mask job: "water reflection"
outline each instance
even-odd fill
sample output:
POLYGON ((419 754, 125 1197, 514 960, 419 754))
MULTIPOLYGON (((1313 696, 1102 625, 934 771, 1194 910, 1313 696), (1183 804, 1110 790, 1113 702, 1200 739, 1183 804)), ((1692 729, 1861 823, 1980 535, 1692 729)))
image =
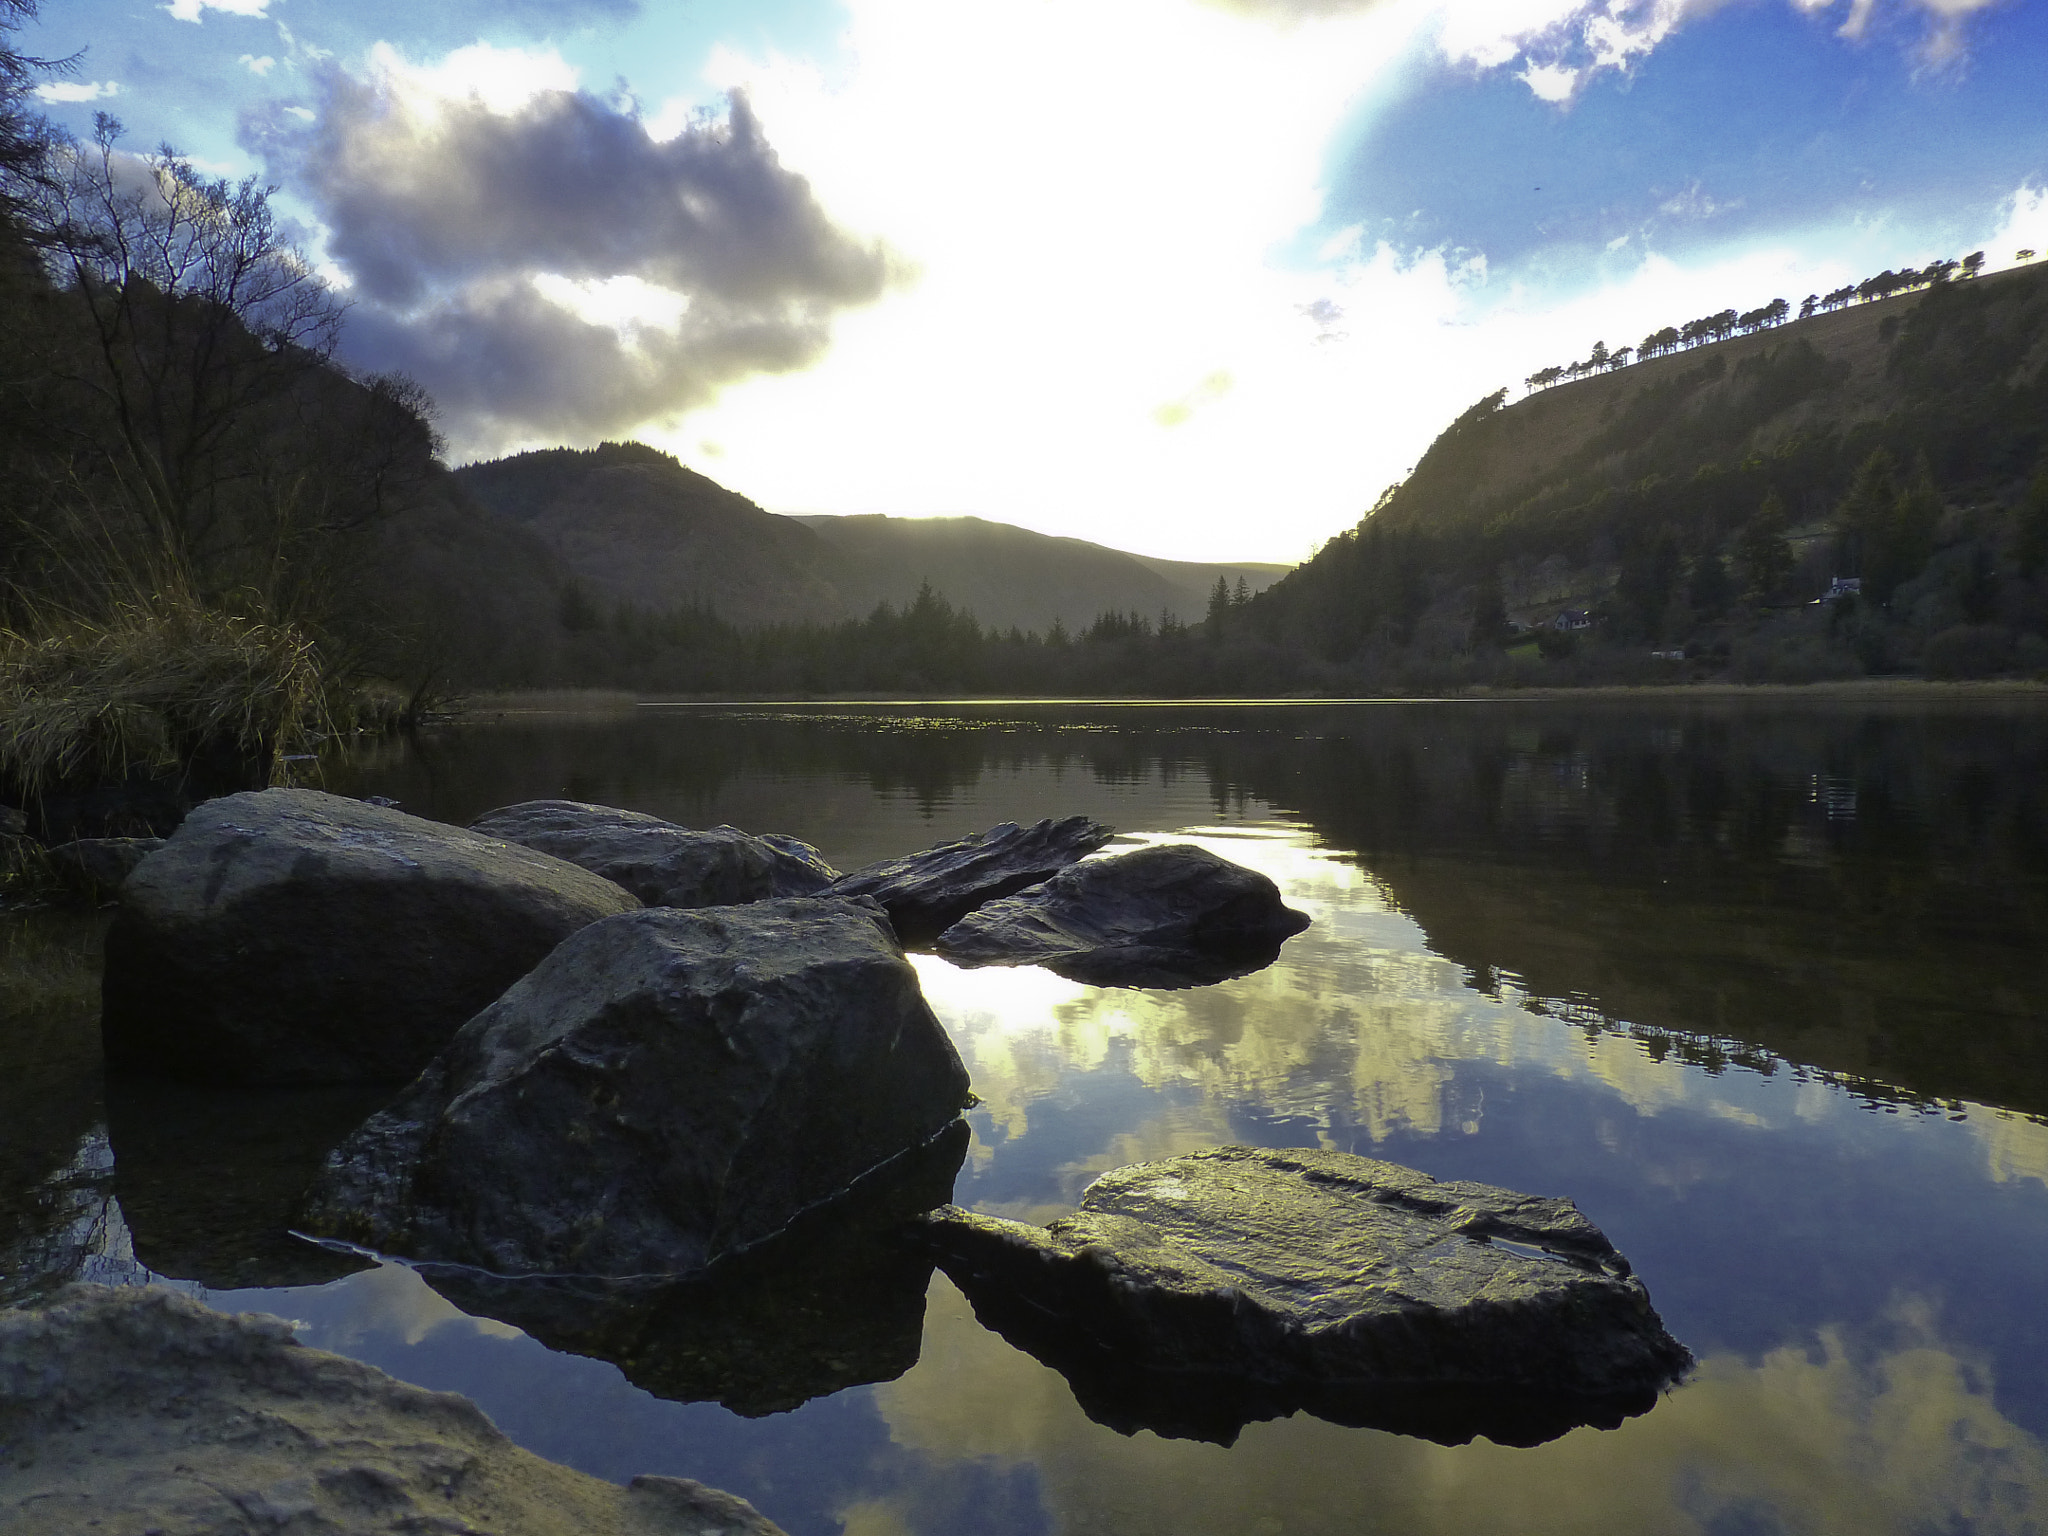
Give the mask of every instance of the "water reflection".
POLYGON ((1458 961, 1488 991, 1500 977, 1520 996, 1654 1037, 1710 1066, 1748 1051, 1868 1085, 1873 1095, 1933 1107, 1964 1098, 2048 1115, 2048 1036, 2041 1031, 2035 957, 2048 949, 2048 709, 2023 703, 1944 709, 1735 702, 1653 706, 1573 703, 1261 708, 992 706, 943 709, 646 711, 464 731, 339 769, 337 788, 375 787, 428 814, 461 821, 524 796, 562 794, 643 808, 686 822, 795 832, 845 868, 1003 820, 1082 813, 1142 832, 1280 816, 1367 869, 1394 905, 1417 919, 1433 952, 1458 961))
POLYGON ((322 1283, 367 1267, 367 1261, 320 1248, 290 1236, 302 1201, 329 1151, 390 1097, 389 1089, 356 1087, 288 1090, 208 1089, 178 1083, 116 1078, 106 1085, 106 1113, 113 1160, 113 1185, 131 1234, 134 1258, 154 1274, 224 1289, 257 1286, 284 1287, 322 1283))
MULTIPOLYGON (((221 1294, 304 1321, 307 1337, 433 1387, 469 1392, 522 1444, 606 1477, 670 1471, 735 1489, 795 1533, 1391 1531, 2022 1531, 2042 1526, 2048 1423, 2048 1049, 2037 972, 2048 947, 2048 710, 1613 709, 1574 704, 1346 709, 905 712, 697 711, 462 731, 339 768, 334 782, 458 822, 517 799, 563 795, 806 837, 842 868, 1007 821, 1086 813, 1141 839, 1190 840, 1266 872, 1315 923, 1262 972, 1184 991, 1095 988, 1033 968, 969 972, 917 956, 920 977, 982 1095, 955 1198, 1018 1219, 1051 1220, 1106 1168, 1226 1142, 1333 1147, 1575 1201, 1635 1263, 1668 1326, 1703 1359, 1693 1381, 1618 1430, 1577 1429, 1537 1449, 1449 1446, 1296 1416, 1250 1425, 1232 1451, 1092 1423, 1066 1380, 982 1327, 950 1281, 910 1277, 727 1309, 696 1300, 566 1318, 465 1292, 460 1309, 411 1271, 383 1266, 321 1286, 221 1294)), ((205 1118, 116 1109, 109 1155, 93 1048, 73 1006, 9 1015, 16 1070, 0 1083, 7 1286, 120 1258, 131 1197, 140 1253, 216 1280, 260 1273, 216 1265, 203 1234, 246 1248, 248 1207, 207 1214, 200 1193, 270 1153, 254 1127, 209 1149, 205 1118)))
MULTIPOLYGON (((1610 1432, 1579 1429, 1535 1454, 1482 1442, 1452 1449, 1414 1438, 1354 1431, 1306 1418, 1250 1427, 1234 1450, 1142 1435, 1126 1441, 1086 1418, 1059 1376, 980 1328, 963 1297, 942 1282, 932 1294, 924 1370, 878 1390, 877 1401, 897 1445, 935 1460, 1033 1468, 1058 1530, 1071 1533, 1405 1532, 1664 1533, 1787 1531, 1873 1536, 1951 1529, 2020 1534, 2048 1517, 2048 1450, 1997 1411, 1984 1389, 1983 1372, 1947 1347, 1921 1307, 1905 1301, 1868 1334, 1830 1329, 1751 1359, 1726 1353, 1704 1360, 1693 1383, 1646 1416, 1610 1432)), ((870 1536, 936 1532, 917 1489, 848 1506, 846 1530, 870 1536)))
POLYGON ((905 1219, 949 1201, 969 1142, 968 1127, 958 1120, 930 1142, 866 1177, 846 1197, 808 1213, 777 1238, 721 1263, 704 1277, 678 1282, 606 1282, 597 1280, 505 1279, 450 1267, 420 1266, 428 1284, 467 1313, 505 1321, 553 1348, 610 1361, 633 1383, 662 1399, 718 1402, 747 1417, 778 1413, 852 1386, 895 1379, 917 1363, 931 1259, 901 1240, 896 1230, 905 1219))

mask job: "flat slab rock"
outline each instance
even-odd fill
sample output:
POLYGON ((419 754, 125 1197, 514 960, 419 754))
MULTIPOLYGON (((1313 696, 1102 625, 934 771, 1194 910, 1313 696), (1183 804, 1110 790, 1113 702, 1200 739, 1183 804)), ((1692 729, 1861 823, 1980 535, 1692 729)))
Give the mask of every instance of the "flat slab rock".
POLYGON ((544 1460, 514 1445, 469 1399, 403 1384, 370 1366, 297 1344, 290 1323, 264 1315, 228 1315, 162 1288, 78 1286, 66 1289, 45 1309, 0 1311, 0 1536, 93 1536, 105 1532, 203 1532, 234 1536, 281 1532, 405 1533, 488 1530, 499 1536, 782 1536, 778 1528, 744 1500, 686 1479, 642 1476, 625 1488, 544 1460))
POLYGON ((335 1150, 314 1190, 305 1230, 413 1259, 462 1264, 503 1276, 689 1274, 783 1230, 801 1212, 846 1190, 858 1177, 944 1131, 970 1099, 966 1072, 879 908, 865 901, 797 898, 704 909, 647 908, 600 921, 575 934, 468 1024, 415 1082, 335 1150))
POLYGON ((1626 1261, 1572 1203, 1466 1182, 1440 1182, 1412 1169, 1342 1153, 1223 1147, 1113 1171, 1091 1185, 1075 1214, 1043 1228, 945 1207, 916 1227, 989 1326, 1067 1374, 1090 1414, 1126 1432, 1138 1427, 1227 1443, 1244 1423, 1305 1408, 1341 1422, 1372 1424, 1457 1444, 1479 1433, 1509 1443, 1536 1444, 1580 1423, 1610 1424, 1647 1407, 1692 1364, 1688 1351, 1668 1334, 1626 1261))
POLYGON ((1283 941, 1308 926, 1309 917, 1286 906, 1271 879, 1194 845, 1149 846, 1129 853, 1071 864, 1040 884, 986 904, 942 933, 934 946, 939 954, 961 966, 1041 964, 1073 980, 1099 985, 1178 986, 1209 984, 1270 965, 1283 941))
POLYGON ((471 831, 525 846, 568 861, 623 886, 648 906, 703 907, 813 894, 840 876, 812 846, 780 834, 753 835, 729 826, 693 830, 644 813, 564 799, 525 802, 491 811, 471 824, 471 831))
POLYGON ((560 859, 388 808, 300 788, 228 795, 202 804, 126 878, 106 943, 102 1029, 109 1071, 249 1086, 404 1081, 418 1073, 460 1026, 581 926, 639 905, 623 888, 560 859))
POLYGON ((1080 816, 1058 820, 1044 819, 1027 828, 1005 822, 987 831, 906 856, 880 861, 842 876, 821 892, 828 896, 870 896, 886 909, 903 945, 926 946, 975 908, 1041 881, 1106 844, 1114 829, 1080 816))

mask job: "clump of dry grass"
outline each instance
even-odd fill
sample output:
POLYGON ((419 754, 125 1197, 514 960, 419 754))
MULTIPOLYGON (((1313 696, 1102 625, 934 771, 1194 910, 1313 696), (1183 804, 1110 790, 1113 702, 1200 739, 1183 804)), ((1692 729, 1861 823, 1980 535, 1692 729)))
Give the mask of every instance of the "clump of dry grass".
POLYGON ((30 800, 61 784, 117 782, 136 769, 177 771, 195 751, 230 746, 253 761, 306 751, 330 729, 318 648, 294 625, 233 612, 171 588, 112 601, 99 616, 43 616, 30 633, 0 629, 0 774, 30 800))

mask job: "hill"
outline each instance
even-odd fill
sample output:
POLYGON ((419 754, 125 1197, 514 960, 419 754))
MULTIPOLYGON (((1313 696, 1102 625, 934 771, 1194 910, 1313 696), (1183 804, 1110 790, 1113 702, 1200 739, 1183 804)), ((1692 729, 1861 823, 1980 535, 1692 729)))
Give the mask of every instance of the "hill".
POLYGON ((985 627, 1045 632, 1057 622, 1076 632, 1107 611, 1200 620, 1218 577, 1257 592, 1287 570, 1277 565, 1215 565, 1158 560, 975 518, 778 516, 646 445, 608 443, 594 450, 546 449, 458 469, 454 480, 474 501, 541 540, 603 610, 622 604, 653 613, 696 607, 742 627, 862 618, 882 602, 906 608, 926 582, 985 627))
POLYGON ((594 450, 548 449, 455 470, 455 480, 477 503, 537 535, 606 608, 622 602, 651 612, 699 606, 736 622, 787 622, 844 617, 844 601, 830 579, 831 546, 794 520, 776 516, 664 454, 637 443, 608 443, 594 450))
MULTIPOLYGON (((1467 410, 1373 511, 1260 599, 1255 618, 1269 637, 1308 645, 1332 662, 1486 652, 1514 625, 1547 622, 1564 608, 1585 610, 1592 624, 1581 652, 1683 647, 1688 655, 1732 666, 1744 641, 1770 630, 1768 646, 1796 639, 1827 676, 1921 668, 1936 637, 1954 628, 2000 629, 1972 641, 2009 667, 2048 609, 2031 521, 2048 520, 2048 488, 2029 488, 2048 451, 2048 266, 1946 283, 1603 372, 1504 404, 1504 390, 1467 410), (1830 608, 1824 630, 1794 635, 1784 615, 1825 594, 1838 577, 1863 583, 1854 613, 1830 608)), ((1583 662, 1555 680, 1587 681, 1583 662)))
POLYGON ((905 518, 876 515, 836 517, 817 515, 797 518, 832 544, 843 559, 833 578, 851 612, 864 613, 883 600, 901 606, 913 600, 925 580, 988 627, 1045 631, 1056 619, 1070 631, 1083 630, 1103 612, 1136 612, 1152 618, 1165 611, 1188 623, 1202 619, 1218 578, 1233 588, 1242 579, 1251 593, 1265 589, 1291 568, 1283 565, 1180 562, 1130 554, 1074 538, 1056 537, 974 517, 905 518))

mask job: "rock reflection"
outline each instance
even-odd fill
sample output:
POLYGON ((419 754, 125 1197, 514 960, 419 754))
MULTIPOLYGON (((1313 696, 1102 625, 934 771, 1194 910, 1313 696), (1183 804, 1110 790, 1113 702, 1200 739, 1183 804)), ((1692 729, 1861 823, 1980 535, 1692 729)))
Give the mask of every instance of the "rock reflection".
POLYGON ((970 1132, 958 1120, 932 1141, 873 1173, 846 1196, 808 1213, 780 1236, 716 1265, 705 1275, 684 1281, 493 1277, 445 1266, 419 1266, 429 1285, 464 1311, 514 1325, 550 1348, 614 1362, 630 1382, 655 1396, 676 1401, 715 1401, 748 1418, 778 1413, 845 1388, 897 1379, 918 1362, 932 1260, 897 1239, 894 1230, 903 1220, 947 1202, 965 1156, 970 1132))
POLYGON ((221 1289, 315 1285, 366 1268, 369 1261, 316 1246, 290 1234, 294 1218, 327 1153, 390 1095, 388 1089, 338 1088, 286 1090, 206 1089, 165 1082, 120 1078, 106 1083, 107 1126, 114 1155, 113 1186, 129 1225, 137 1261, 156 1274, 221 1289))
MULTIPOLYGON (((1035 1468, 1046 1525, 1062 1531, 1145 1536, 1228 1536, 1264 1530, 1325 1536, 1380 1532, 1440 1536, 1506 1529, 1532 1536, 1603 1532, 1800 1531, 1816 1536, 1894 1536, 1964 1527, 1983 1536, 2023 1536, 2048 1517, 2048 1447, 1999 1412, 1984 1372, 1958 1356, 1921 1313, 1909 1308, 1866 1329, 1828 1328, 1751 1359, 1726 1353, 1705 1359, 1691 1383, 1614 1431, 1576 1430, 1537 1453, 1480 1441, 1459 1448, 1302 1418, 1248 1426, 1235 1450, 1142 1434, 1127 1439, 1088 1419, 1061 1376, 979 1327, 966 1302, 943 1278, 934 1285, 925 1367, 876 1393, 896 1443, 939 1464, 1035 1468)), ((925 1518, 914 1491, 847 1509, 848 1530, 938 1536, 946 1527, 925 1518)))
POLYGON ((7 1069, 0 1073, 0 1306, 31 1300, 83 1275, 118 1221, 109 1204, 110 1159, 100 1127, 100 1052, 98 1030, 98 959, 102 921, 98 915, 31 911, 6 913, 0 921, 0 1043, 7 1069))
POLYGON ((1128 1437, 1143 1429, 1164 1438, 1234 1446, 1247 1426, 1302 1413, 1345 1427, 1377 1429, 1456 1447, 1480 1438, 1517 1448, 1539 1446, 1584 1425, 1609 1430, 1655 1406, 1656 1391, 1598 1398, 1504 1388, 1338 1383, 1282 1387, 1241 1379, 1149 1371, 1133 1364, 1128 1353, 1097 1346, 1069 1320, 1053 1316, 1019 1296, 1012 1286, 979 1278, 962 1265, 949 1273, 981 1325, 1065 1378, 1079 1408, 1092 1421, 1128 1437))

